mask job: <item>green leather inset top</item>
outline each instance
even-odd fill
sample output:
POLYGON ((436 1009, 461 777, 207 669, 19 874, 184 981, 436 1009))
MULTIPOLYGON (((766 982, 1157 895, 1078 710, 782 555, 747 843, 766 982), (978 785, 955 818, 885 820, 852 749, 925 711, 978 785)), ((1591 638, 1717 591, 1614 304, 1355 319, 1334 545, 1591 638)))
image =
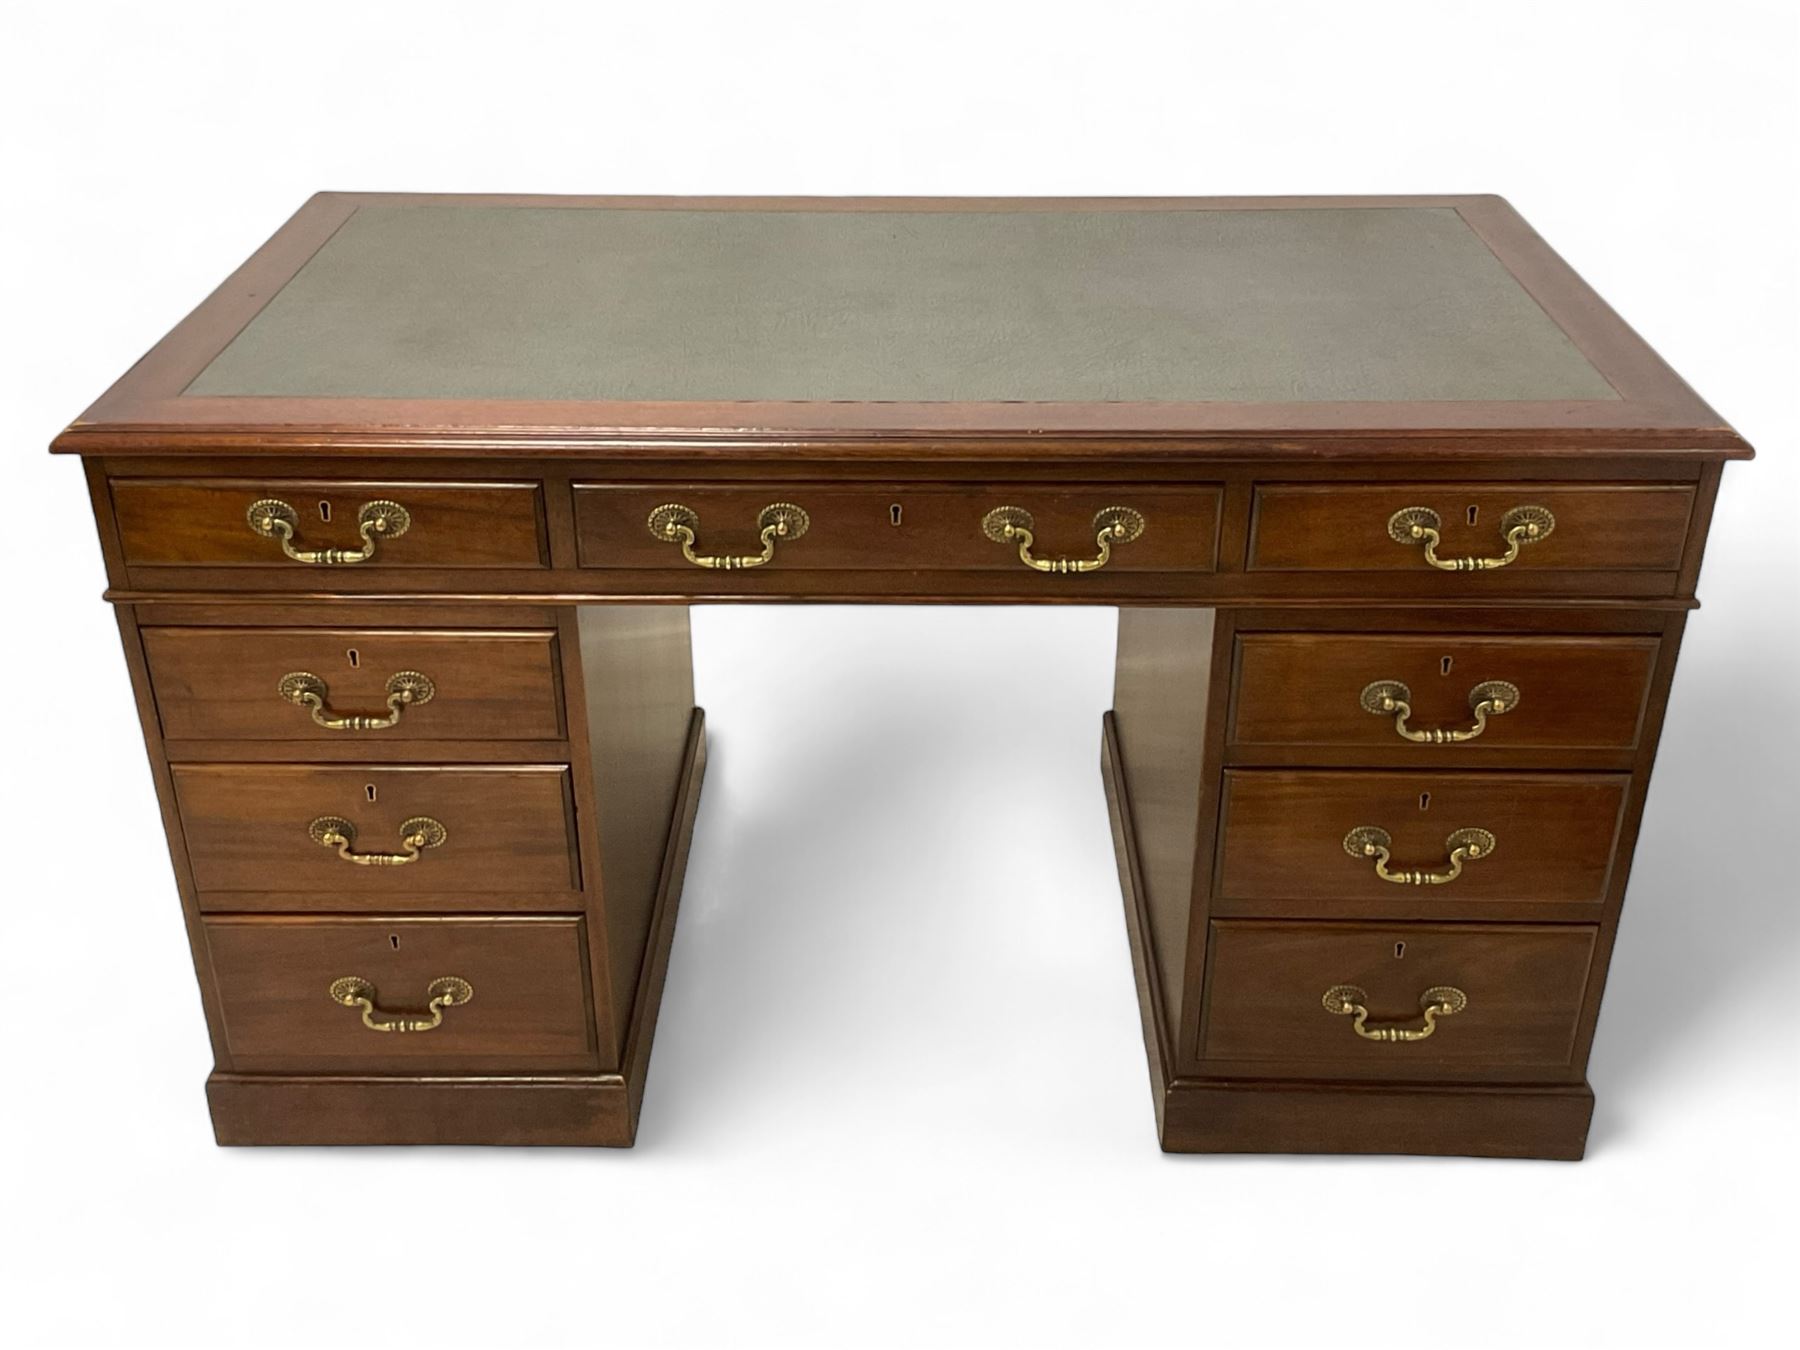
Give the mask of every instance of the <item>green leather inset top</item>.
POLYGON ((1615 392, 1452 209, 1431 207, 1044 211, 735 211, 420 204, 363 206, 188 387, 188 395, 715 402, 740 400, 1261 402, 1617 399, 1615 392))

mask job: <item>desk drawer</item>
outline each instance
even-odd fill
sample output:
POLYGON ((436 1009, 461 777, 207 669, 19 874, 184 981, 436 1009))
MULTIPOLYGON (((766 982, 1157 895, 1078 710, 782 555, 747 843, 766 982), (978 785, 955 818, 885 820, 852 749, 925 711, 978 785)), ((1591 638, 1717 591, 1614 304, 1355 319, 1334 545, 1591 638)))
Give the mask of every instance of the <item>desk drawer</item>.
POLYGON ((1582 774, 1228 770, 1226 776, 1218 898, 1240 908, 1261 901, 1314 901, 1341 904, 1344 917, 1379 917, 1395 902, 1441 901, 1447 914, 1463 901, 1562 903, 1598 907, 1606 893, 1630 777, 1620 774, 1582 774), (1477 856, 1466 856, 1454 880, 1432 885, 1396 884, 1377 875, 1375 856, 1351 850, 1351 832, 1367 828, 1385 833, 1389 873, 1411 871, 1440 876, 1455 870, 1453 835, 1474 828, 1493 836, 1477 856))
POLYGON ((1550 1068, 1570 1063, 1598 929, 1590 926, 1474 925, 1465 926, 1326 924, 1220 921, 1212 925, 1202 1056, 1210 1060, 1303 1061, 1327 1074, 1335 1067, 1384 1070, 1396 1078, 1424 1070, 1484 1065, 1550 1068), (1467 1004, 1452 1015, 1438 1017, 1432 1034, 1420 1040, 1372 1040, 1356 1034, 1354 1012, 1333 1011, 1349 1002, 1367 1008, 1366 1029, 1388 1027, 1415 1032, 1425 1027, 1422 1004, 1428 990, 1460 990, 1467 1004), (1326 1006, 1328 989, 1344 992, 1326 1006))
POLYGON ((1019 485, 942 488, 781 485, 757 487, 578 483, 574 489, 580 564, 595 568, 700 570, 684 558, 679 542, 651 532, 651 514, 666 504, 680 505, 697 517, 692 548, 697 556, 753 557, 761 554, 761 514, 773 504, 790 503, 805 511, 805 533, 777 540, 769 569, 1026 571, 1015 542, 994 538, 984 523, 998 508, 1013 507, 1029 519, 1033 555, 1046 560, 1091 560, 1099 555, 1097 515, 1119 506, 1141 517, 1141 535, 1112 544, 1107 572, 1210 572, 1216 568, 1221 493, 1214 487, 1019 485))
POLYGON ((1489 750, 1528 749, 1630 750, 1636 748, 1659 643, 1653 637, 1491 637, 1452 635, 1267 633, 1242 635, 1237 645, 1231 740, 1237 746, 1381 747, 1416 745, 1421 765, 1450 762, 1489 750), (1404 730, 1416 736, 1437 732, 1478 735, 1461 742, 1418 742, 1406 736, 1384 697, 1407 704, 1404 730))
POLYGON ((207 949, 233 1067, 239 1071, 302 1072, 354 1071, 414 1073, 588 1068, 594 1064, 585 973, 583 921, 576 917, 513 919, 378 916, 366 918, 207 918, 204 922, 207 949), (451 992, 434 1027, 431 1002, 448 988, 451 992), (364 1022, 408 1024, 405 1033, 377 1031, 364 1022), (366 997, 370 1010, 342 1000, 366 997))
POLYGON ((155 627, 143 629, 144 647, 163 733, 169 739, 318 742, 368 741, 373 744, 423 740, 555 740, 563 735, 555 634, 549 630, 501 631, 155 627))
POLYGON ((187 764, 170 766, 194 881, 203 898, 218 892, 328 893, 336 907, 352 908, 383 896, 503 893, 563 894, 579 888, 567 766, 338 766, 187 764), (402 863, 359 864, 340 855, 339 838, 352 855, 408 859, 402 863), (438 823, 441 833, 426 826, 403 831, 403 825, 420 820, 438 823), (349 830, 319 824, 347 821, 349 830))
POLYGON ((339 555, 334 565, 384 569, 421 567, 540 568, 547 565, 541 492, 534 482, 351 481, 319 479, 115 479, 110 484, 125 562, 131 566, 268 566, 299 569, 324 563, 304 561, 327 550, 370 556, 352 563, 339 555), (287 520, 289 557, 279 528, 267 525, 272 513, 287 520), (261 503, 278 505, 252 512, 261 503))
POLYGON ((1508 525, 1525 518, 1539 521, 1540 537, 1522 544, 1508 572, 1674 572, 1680 565, 1695 491, 1688 485, 1577 485, 1523 482, 1494 484, 1406 483, 1371 485, 1265 485, 1257 487, 1249 568, 1254 571, 1380 571, 1432 573, 1422 542, 1409 535, 1406 518, 1389 531, 1396 514, 1418 508, 1431 513, 1441 538, 1434 551, 1444 562, 1467 557, 1492 561, 1506 555, 1508 525), (1511 516, 1530 508, 1538 508, 1534 516, 1511 516))

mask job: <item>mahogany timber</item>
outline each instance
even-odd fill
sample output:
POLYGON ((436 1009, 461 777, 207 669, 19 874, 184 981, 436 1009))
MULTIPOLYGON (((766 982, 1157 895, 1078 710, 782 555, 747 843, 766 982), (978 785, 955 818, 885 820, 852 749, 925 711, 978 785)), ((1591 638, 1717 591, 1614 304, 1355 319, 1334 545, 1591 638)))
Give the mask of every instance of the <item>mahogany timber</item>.
POLYGON ((1410 892, 1452 918, 1468 901, 1525 901, 1597 907, 1605 897, 1630 778, 1621 774, 1493 772, 1487 773, 1434 769, 1407 771, 1232 769, 1225 770, 1217 904, 1236 908, 1270 900, 1315 901, 1324 915, 1347 918, 1382 914, 1398 893, 1410 892), (1454 882, 1417 891, 1379 878, 1370 859, 1350 856, 1342 843, 1350 829, 1367 825, 1387 830, 1392 839, 1392 869, 1442 871, 1450 864, 1446 837, 1458 829, 1484 828, 1498 840, 1491 854, 1467 862, 1454 882))
POLYGON ((589 568, 669 569, 675 545, 654 538, 645 526, 651 510, 668 501, 692 506, 701 517, 697 552, 755 554, 761 551, 755 522, 760 509, 773 502, 794 502, 808 511, 812 524, 802 539, 778 544, 775 560, 758 573, 764 580, 780 569, 821 569, 1016 572, 1020 566, 1016 547, 998 544, 982 531, 983 516, 997 507, 1017 506, 1033 515, 1034 554, 1046 558, 1094 556, 1096 549, 1094 516, 1105 507, 1122 505, 1140 511, 1149 523, 1140 538, 1115 546, 1108 572, 1210 572, 1217 568, 1219 489, 1102 485, 1085 486, 1001 484, 938 489, 877 487, 850 489, 831 484, 783 482, 726 488, 701 484, 607 485, 577 482, 573 486, 581 564, 589 568))
POLYGON ((1471 1064, 1500 1065, 1516 1078, 1529 1078, 1537 1068, 1569 1065, 1596 932, 1588 925, 1531 925, 1319 924, 1223 920, 1215 923, 1201 1053, 1210 1061, 1291 1061, 1296 1077, 1339 1071, 1346 1062, 1373 1067, 1384 1080, 1449 1077, 1471 1064), (1327 988, 1352 985, 1367 993, 1371 1025, 1421 1028, 1420 996, 1432 987, 1451 986, 1467 994, 1468 1007, 1440 1019, 1429 1038, 1415 1042, 1377 1042, 1355 1035, 1351 1016, 1328 1012, 1320 1001, 1327 988))
POLYGON ((1690 487, 1650 485, 1579 486, 1525 481, 1513 483, 1409 483, 1259 486, 1256 493, 1249 569, 1259 571, 1430 571, 1419 546, 1394 542, 1386 533, 1392 514, 1413 505, 1431 508, 1442 517, 1439 557, 1492 556, 1504 552, 1503 518, 1514 506, 1539 505, 1552 513, 1557 524, 1547 536, 1525 547, 1503 575, 1544 585, 1543 572, 1677 571, 1695 495, 1690 487))
POLYGON ((171 766, 196 886, 216 904, 226 904, 219 892, 329 892, 341 903, 363 908, 395 893, 447 895, 516 891, 550 893, 580 889, 580 868, 573 847, 571 782, 567 765, 242 765, 212 763, 171 766), (439 821, 448 831, 443 844, 423 849, 419 861, 402 866, 359 866, 312 839, 308 827, 319 817, 342 817, 354 826, 353 852, 369 854, 400 853, 403 821, 424 816, 439 821))
POLYGON ((596 1065, 587 1005, 582 921, 578 916, 538 917, 248 917, 219 915, 205 920, 208 949, 235 1066, 244 1071, 329 1073, 343 1070, 418 1073, 591 1069, 596 1065), (375 987, 376 1017, 422 1017, 432 981, 445 975, 466 979, 475 992, 469 1002, 444 1009, 445 1025, 430 1033, 380 1033, 365 1027, 360 1011, 330 998, 327 990, 341 977, 363 978, 375 987))
MULTIPOLYGON (((686 631, 692 602, 1120 604, 1117 693, 1102 752, 1162 1146, 1174 1150, 1387 1152, 1579 1158, 1593 1103, 1585 1078, 1664 716, 1724 464, 1750 448, 1497 197, 1076 200, 542 198, 321 194, 54 442, 82 458, 216 1063, 207 1092, 220 1142, 629 1144, 634 1137, 705 754, 686 631), (1364 234, 1421 211, 1511 297, 1508 321, 1560 329, 1553 395, 1414 398, 1287 396, 1283 363, 1248 373, 1257 398, 918 400, 904 391, 963 373, 870 366, 872 398, 779 399, 485 398, 519 371, 432 369, 443 398, 243 394, 250 362, 202 376, 309 264, 372 221, 465 204, 504 227, 505 210, 633 212, 632 231, 655 235, 657 214, 861 213, 857 232, 991 230, 1143 238, 1137 214, 1221 213, 1219 237, 1307 231, 1327 216, 1364 234), (370 933, 489 964, 472 1003, 400 1047, 313 987, 370 933), (378 711, 389 662, 439 679, 440 695, 383 733, 332 734, 272 692, 290 658, 358 711, 378 711), (1471 1003, 1421 1043, 1366 1043, 1320 1004, 1322 979, 1363 983, 1378 1021, 1417 1014, 1412 964, 1466 984, 1471 1003), (681 500, 702 512, 701 552, 754 553, 756 512, 783 497, 809 509, 813 528, 754 570, 695 569, 645 528, 650 507, 681 500), (1098 573, 1041 575, 979 532, 981 515, 1000 504, 1033 512, 1041 557, 1091 556, 1093 513, 1117 504, 1143 511, 1148 528, 1098 573), (267 496, 296 507, 300 547, 356 547, 355 511, 374 498, 402 501, 414 523, 365 564, 314 568, 248 528, 248 505, 267 496), (1375 678, 1408 683, 1418 727, 1463 724, 1471 682, 1511 679, 1523 700, 1467 744, 1411 745, 1357 702, 1375 678), (1386 532, 1395 509, 1425 505, 1442 515, 1443 556, 1499 554, 1505 510, 1547 506, 1557 528, 1499 571, 1444 573, 1386 532), (1391 830, 1397 867, 1433 866, 1452 828, 1492 828, 1500 846, 1448 887, 1392 886, 1340 844, 1358 823, 1391 830), (355 868, 306 837, 314 815, 353 818, 361 850, 393 849, 402 817, 442 818, 450 840, 404 868, 355 868), (556 934, 541 1002, 510 1001, 526 983, 509 933, 556 934)), ((1341 311, 1351 342, 1292 371, 1294 391, 1406 385, 1341 311)), ((863 342, 907 308, 873 275, 833 312, 863 342)), ((1089 297, 1110 311, 1170 304, 1133 263, 1089 297)), ((1089 348, 1079 318, 1052 336, 1130 383, 1131 344, 1089 348)), ((1304 327, 1319 287, 1265 275, 1249 291, 1278 298, 1304 327)), ((1476 352, 1493 334, 1450 324, 1445 343, 1476 352)), ((1452 283, 1420 324, 1459 313, 1452 283)), ((934 355, 913 331, 891 334, 907 352, 934 355)), ((404 302, 382 320, 408 331, 404 302)))
POLYGON ((478 484, 431 481, 362 481, 341 478, 300 480, 265 476, 249 481, 115 478, 111 484, 125 559, 135 566, 207 565, 290 567, 278 540, 260 535, 247 526, 247 509, 255 500, 278 499, 295 507, 300 517, 295 548, 361 548, 357 513, 367 501, 400 500, 413 519, 403 535, 381 538, 373 562, 382 569, 433 567, 541 567, 546 564, 538 486, 530 483, 478 484))
POLYGON ((1478 738, 1464 742, 1414 745, 1413 762, 1428 769, 1485 763, 1520 750, 1597 750, 1600 764, 1637 747, 1657 651, 1655 640, 1635 637, 1513 636, 1282 633, 1241 635, 1237 641, 1230 744, 1241 758, 1272 747, 1372 747, 1384 750, 1409 744, 1398 735, 1392 715, 1371 715, 1359 702, 1362 691, 1375 681, 1400 681, 1410 690, 1411 730, 1465 730, 1474 725, 1469 693, 1483 682, 1504 680, 1520 690, 1519 702, 1489 720, 1478 738))
POLYGON ((145 629, 144 643, 162 729, 169 739, 320 743, 369 751, 401 741, 559 741, 564 735, 555 630, 403 630, 342 628, 209 628, 170 626, 145 629), (332 716, 359 715, 380 718, 388 714, 386 683, 395 674, 415 668, 434 682, 431 700, 405 706, 396 724, 373 731, 339 731, 319 725, 307 707, 291 703, 277 692, 283 676, 298 670, 315 674, 326 682, 325 712, 332 716))

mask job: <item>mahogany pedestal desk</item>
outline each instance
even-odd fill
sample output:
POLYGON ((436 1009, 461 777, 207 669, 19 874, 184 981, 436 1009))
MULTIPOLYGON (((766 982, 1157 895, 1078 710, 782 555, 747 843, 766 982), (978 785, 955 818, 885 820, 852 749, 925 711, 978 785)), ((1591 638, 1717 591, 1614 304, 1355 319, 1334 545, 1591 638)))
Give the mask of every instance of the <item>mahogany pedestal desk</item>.
POLYGON ((687 606, 698 601, 1117 605, 1117 692, 1100 743, 1161 1142, 1167 1150, 1581 1156, 1593 1101, 1585 1075, 1648 782, 1723 462, 1750 449, 1497 197, 1142 200, 693 200, 321 194, 55 441, 83 458, 217 1064, 207 1089, 220 1143, 632 1143, 706 755, 691 679, 687 606))

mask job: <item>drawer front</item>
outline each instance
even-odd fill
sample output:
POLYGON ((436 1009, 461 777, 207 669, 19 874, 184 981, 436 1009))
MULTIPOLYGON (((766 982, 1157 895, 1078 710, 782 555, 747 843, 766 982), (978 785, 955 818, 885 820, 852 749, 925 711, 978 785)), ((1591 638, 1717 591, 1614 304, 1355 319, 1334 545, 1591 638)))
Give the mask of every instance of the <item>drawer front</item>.
POLYGON ((328 893, 343 907, 386 895, 513 893, 567 893, 579 887, 567 766, 332 766, 201 764, 170 765, 195 885, 203 893, 231 892, 328 893), (417 819, 436 821, 443 829, 442 841, 408 850, 401 825, 417 819), (402 864, 359 864, 343 858, 335 839, 347 837, 351 854, 391 858, 418 857, 402 864), (320 820, 347 820, 350 832, 313 828, 320 820))
POLYGON ((1326 1073, 1336 1066, 1391 1070, 1396 1078, 1424 1069, 1480 1065, 1550 1068, 1570 1063, 1598 929, 1583 925, 1353 925, 1219 921, 1212 926, 1202 1056, 1212 1060, 1307 1061, 1326 1073), (1417 1032, 1426 1026, 1421 1000, 1431 989, 1450 988, 1466 996, 1466 1007, 1438 1019, 1429 1037, 1416 1040, 1373 1040, 1357 1034, 1355 1012, 1327 1008, 1326 991, 1348 988, 1331 1006, 1366 1008, 1365 1030, 1417 1032))
POLYGON ((491 631, 161 627, 143 629, 143 642, 163 734, 170 739, 342 742, 359 739, 370 741, 558 739, 563 735, 555 634, 551 630, 491 631))
POLYGON ((381 916, 319 919, 210 917, 202 922, 232 1063, 240 1071, 297 1072, 324 1071, 419 1072, 588 1068, 595 1063, 586 985, 582 919, 506 919, 381 916), (431 1000, 446 988, 433 982, 452 978, 466 983, 469 998, 454 988, 435 1027, 431 1000), (406 1034, 377 1031, 363 1017, 377 1024, 412 1023, 406 1034), (370 1010, 342 999, 367 998, 370 1010))
POLYGON ((580 564, 595 568, 700 570, 683 557, 679 544, 653 534, 648 523, 655 508, 670 503, 688 507, 698 518, 692 550, 699 556, 753 557, 761 552, 758 518, 768 505, 787 502, 803 508, 808 522, 803 536, 778 540, 770 569, 1026 571, 1016 542, 997 541, 984 530, 984 519, 1001 507, 1015 507, 1029 515, 1033 556, 1048 560, 1090 560, 1099 556, 1095 516, 1106 508, 1125 507, 1142 517, 1142 534, 1112 546, 1107 572, 1210 572, 1217 566, 1220 496, 1218 488, 1145 488, 1123 485, 962 487, 958 488, 769 486, 758 487, 579 483, 574 488, 580 564))
POLYGON ((1346 915, 1381 916, 1397 899, 1441 901, 1449 914, 1462 901, 1554 902, 1598 906, 1606 893, 1630 777, 1620 774, 1568 774, 1227 770, 1218 896, 1237 906, 1262 900, 1341 902, 1346 915), (1386 832, 1390 872, 1419 871, 1441 876, 1454 869, 1452 833, 1476 828, 1492 835, 1492 851, 1465 859, 1455 880, 1428 886, 1400 884, 1378 876, 1375 857, 1348 851, 1349 834, 1366 826, 1386 832))
POLYGON ((360 553, 367 537, 374 539, 371 556, 352 565, 366 569, 420 567, 543 568, 548 560, 540 489, 533 483, 470 483, 277 479, 197 480, 116 478, 110 484, 125 563, 131 566, 263 566, 297 568, 313 565, 286 555, 279 531, 272 535, 253 527, 250 507, 266 500, 285 504, 293 511, 288 546, 302 555, 328 549, 360 553), (365 506, 380 502, 397 503, 406 513, 403 529, 388 515, 388 529, 364 533, 361 521, 365 506))
POLYGON ((1537 541, 1523 544, 1507 572, 1676 571, 1680 566, 1694 493, 1688 485, 1622 485, 1400 483, 1376 485, 1263 485, 1256 490, 1249 569, 1270 571, 1433 572, 1420 542, 1391 536, 1390 519, 1411 507, 1435 512, 1441 541, 1434 549, 1442 560, 1501 557, 1507 552, 1505 522, 1514 509, 1537 506, 1550 513, 1555 525, 1537 541))
POLYGON ((1238 640, 1231 738, 1239 746, 1381 747, 1416 745, 1423 765, 1483 751, 1532 748, 1630 750, 1637 745, 1659 643, 1651 637, 1499 637, 1285 633, 1243 635, 1238 640), (1415 737, 1439 731, 1464 734, 1481 727, 1472 740, 1433 743, 1410 739, 1383 698, 1407 704, 1403 727, 1415 737), (1485 703, 1489 712, 1479 724, 1475 710, 1485 703))

